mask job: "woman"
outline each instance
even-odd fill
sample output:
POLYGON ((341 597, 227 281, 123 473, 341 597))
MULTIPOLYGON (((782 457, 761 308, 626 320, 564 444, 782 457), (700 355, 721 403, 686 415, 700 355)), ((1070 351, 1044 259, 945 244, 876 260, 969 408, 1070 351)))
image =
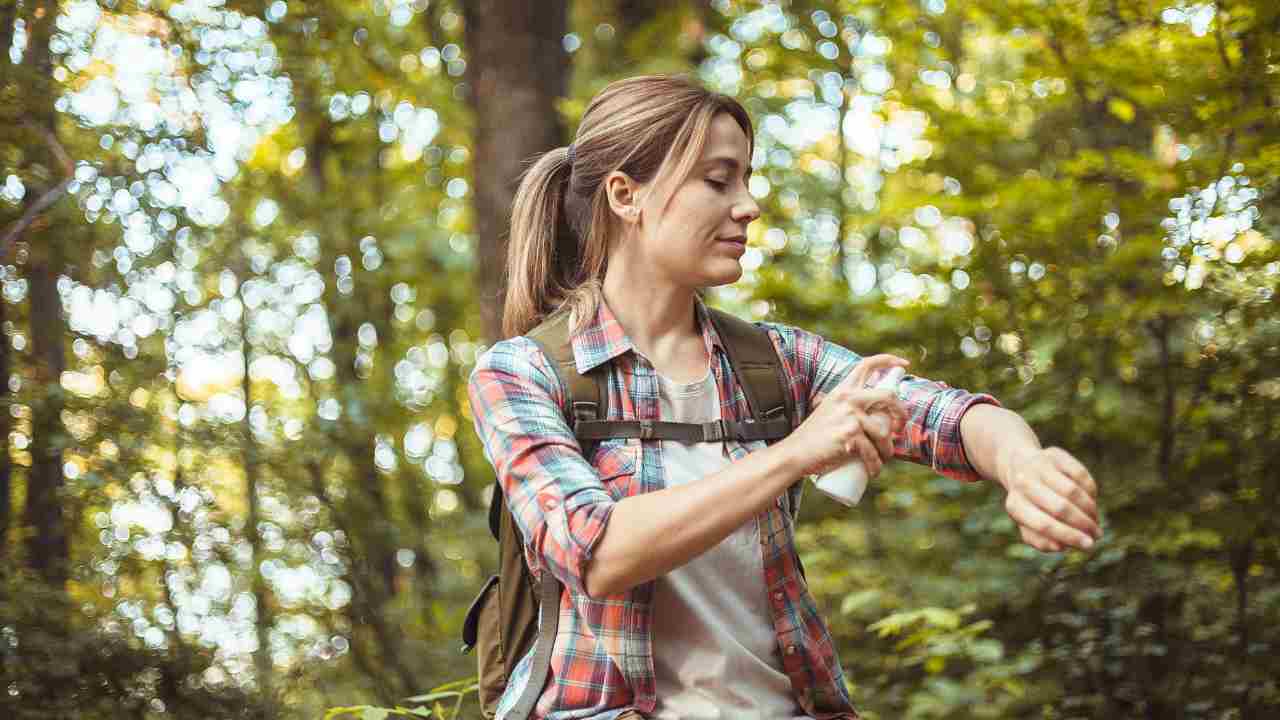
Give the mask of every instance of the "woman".
MULTIPOLYGON (((573 355, 580 373, 609 362, 609 419, 690 422, 743 418, 747 409, 700 292, 740 279, 747 227, 760 212, 748 189, 754 130, 742 106, 683 77, 645 76, 614 82, 592 99, 572 145, 545 153, 523 176, 513 207, 503 339, 480 356, 468 387, 477 429, 526 544, 526 558, 534 575, 549 571, 565 585, 549 675, 533 715, 550 718, 856 718, 830 636, 798 569, 793 530, 780 498, 795 481, 860 458, 873 477, 893 457, 930 465, 938 473, 961 480, 993 479, 1008 491, 1007 508, 1027 543, 1043 551, 1089 547, 1099 535, 1093 478, 1080 463, 1062 449, 1043 449, 1027 423, 991 398, 908 375, 899 395, 863 388, 872 372, 908 362, 885 354, 866 359, 809 331, 762 322, 781 357, 802 424, 772 446, 761 441, 688 444, 641 439, 606 441, 586 458, 559 408, 564 391, 537 345, 523 335, 558 308, 571 310, 573 355), (880 410, 894 419, 889 428, 867 418, 880 410)), ((528 655, 512 674, 497 713, 501 719, 529 682, 528 655)))

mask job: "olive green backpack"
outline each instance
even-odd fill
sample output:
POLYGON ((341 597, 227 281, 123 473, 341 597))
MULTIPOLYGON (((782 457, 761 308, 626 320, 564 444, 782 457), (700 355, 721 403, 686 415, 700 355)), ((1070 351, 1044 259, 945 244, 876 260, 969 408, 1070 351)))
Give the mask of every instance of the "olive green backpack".
MULTIPOLYGON (((734 375, 745 392, 752 416, 741 422, 720 420, 703 424, 650 421, 607 421, 606 399, 610 363, 603 363, 584 375, 578 373, 568 335, 568 312, 555 313, 527 334, 549 359, 565 392, 565 412, 588 459, 594 442, 610 438, 678 440, 686 443, 715 442, 728 438, 776 442, 789 434, 798 423, 793 399, 786 386, 786 375, 766 330, 725 312, 708 307, 713 322, 727 350, 734 375)), ((533 578, 524 561, 523 538, 503 497, 501 485, 495 480, 489 515, 489 529, 499 544, 500 572, 489 578, 469 608, 463 626, 463 652, 477 650, 480 707, 485 718, 493 718, 511 673, 530 647, 536 647, 529 683, 507 717, 516 720, 527 720, 547 680, 552 646, 557 628, 561 583, 547 572, 540 583, 533 578)), ((801 483, 796 482, 783 497, 793 520, 798 512, 801 483)))

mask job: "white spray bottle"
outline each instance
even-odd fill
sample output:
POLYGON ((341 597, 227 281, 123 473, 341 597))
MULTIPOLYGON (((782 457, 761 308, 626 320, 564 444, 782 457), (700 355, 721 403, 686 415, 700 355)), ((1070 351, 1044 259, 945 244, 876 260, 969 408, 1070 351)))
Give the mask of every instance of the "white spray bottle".
MULTIPOLYGON (((817 478, 814 482, 820 491, 844 505, 851 506, 858 504, 868 484, 868 473, 864 464, 860 458, 856 458, 850 462, 817 478)), ((896 366, 889 370, 873 388, 883 390, 891 390, 896 396, 899 383, 905 374, 904 368, 896 366)), ((886 425, 891 421, 884 413, 873 413, 870 418, 875 421, 886 425)))

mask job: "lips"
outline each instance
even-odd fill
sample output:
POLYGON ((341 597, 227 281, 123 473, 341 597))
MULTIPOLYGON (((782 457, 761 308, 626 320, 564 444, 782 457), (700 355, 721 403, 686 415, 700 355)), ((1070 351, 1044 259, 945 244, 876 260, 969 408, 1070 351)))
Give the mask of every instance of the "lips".
POLYGON ((732 248, 736 256, 741 256, 745 254, 746 250, 746 240, 742 237, 737 237, 733 238, 723 238, 718 241, 732 248))

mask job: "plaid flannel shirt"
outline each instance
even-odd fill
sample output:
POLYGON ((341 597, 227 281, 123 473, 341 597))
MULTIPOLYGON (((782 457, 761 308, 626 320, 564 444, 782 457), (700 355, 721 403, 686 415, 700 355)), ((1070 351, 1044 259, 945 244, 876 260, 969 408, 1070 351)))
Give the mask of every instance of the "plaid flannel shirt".
MULTIPOLYGON (((613 439, 601 441, 587 459, 562 411, 564 393, 549 362, 533 341, 520 336, 501 341, 481 354, 468 382, 468 392, 476 430, 526 544, 526 559, 535 577, 549 571, 564 584, 549 677, 533 712, 539 718, 611 720, 630 708, 646 714, 654 710, 656 694, 651 632, 653 581, 612 596, 589 597, 584 590, 585 569, 618 500, 664 488, 663 461, 657 440, 613 439)), ((801 708, 814 719, 857 718, 831 637, 799 570, 791 520, 782 495, 757 517, 764 572, 782 664, 801 708)), ((918 377, 906 376, 900 393, 909 408, 908 426, 894 439, 896 457, 929 466, 940 475, 971 482, 979 477, 964 455, 959 418, 973 403, 999 403, 989 395, 970 393, 918 377)), ((604 300, 593 321, 570 341, 580 373, 609 361, 608 420, 658 419, 658 384, 653 365, 636 350, 604 300)), ((767 330, 783 362, 789 388, 801 419, 861 361, 859 355, 812 332, 778 323, 756 322, 767 330)), ((725 419, 743 420, 749 408, 701 297, 695 305, 725 419)), ((498 707, 497 720, 503 720, 529 681, 532 651, 516 665, 498 707)), ((725 440, 733 462, 766 445, 763 441, 725 440)))

